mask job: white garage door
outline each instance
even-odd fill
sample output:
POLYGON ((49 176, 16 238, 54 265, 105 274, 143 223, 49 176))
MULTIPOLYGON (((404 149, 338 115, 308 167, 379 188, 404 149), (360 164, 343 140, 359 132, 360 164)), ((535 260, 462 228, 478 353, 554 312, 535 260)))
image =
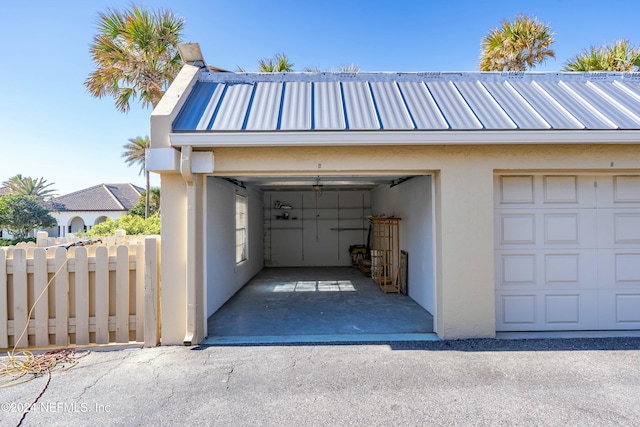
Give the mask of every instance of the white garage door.
POLYGON ((640 175, 533 175, 524 174, 495 176, 495 231, 496 327, 497 331, 595 330, 640 329, 640 175))

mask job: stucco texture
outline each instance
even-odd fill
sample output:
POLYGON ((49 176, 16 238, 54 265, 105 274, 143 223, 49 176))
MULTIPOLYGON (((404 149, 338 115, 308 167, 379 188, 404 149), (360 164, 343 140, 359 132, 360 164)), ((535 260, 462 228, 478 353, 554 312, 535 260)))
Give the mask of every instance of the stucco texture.
MULTIPOLYGON (((495 316, 493 179, 495 173, 516 171, 595 172, 640 172, 640 145, 578 144, 557 145, 547 144, 515 144, 495 145, 430 145, 394 146, 270 147, 214 148, 216 176, 367 175, 402 174, 407 175, 433 174, 435 186, 434 202, 435 206, 435 321, 437 334, 444 339, 495 336, 495 316)), ((163 342, 173 343, 183 339, 178 330, 184 330, 184 296, 184 283, 179 274, 185 271, 184 234, 170 230, 184 229, 184 187, 179 176, 166 174, 163 178, 163 342)), ((201 199, 195 209, 202 218, 206 213, 201 199)))

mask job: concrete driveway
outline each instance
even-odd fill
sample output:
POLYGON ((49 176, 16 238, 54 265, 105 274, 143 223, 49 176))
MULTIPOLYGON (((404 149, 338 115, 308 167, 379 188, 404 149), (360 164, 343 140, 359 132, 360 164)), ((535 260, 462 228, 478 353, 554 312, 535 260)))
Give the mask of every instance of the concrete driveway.
MULTIPOLYGON (((224 347, 166 347, 92 352, 67 371, 54 373, 49 384, 22 424, 56 426, 105 425, 321 426, 364 425, 389 426, 420 425, 575 425, 583 426, 638 425, 640 421, 640 338, 612 338, 608 339, 476 340, 358 345, 224 347)), ((45 384, 46 377, 40 377, 26 383, 0 389, 1 426, 15 426, 21 416, 21 410, 38 396, 45 384)))

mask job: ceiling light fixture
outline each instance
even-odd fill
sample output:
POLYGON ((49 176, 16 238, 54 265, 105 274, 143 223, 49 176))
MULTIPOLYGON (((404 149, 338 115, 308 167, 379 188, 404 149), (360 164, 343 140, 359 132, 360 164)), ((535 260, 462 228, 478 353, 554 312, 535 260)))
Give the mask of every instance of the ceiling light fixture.
POLYGON ((312 186, 313 190, 318 193, 318 196, 321 196, 322 192, 323 185, 320 184, 320 177, 317 177, 316 179, 316 183, 313 185, 312 186))

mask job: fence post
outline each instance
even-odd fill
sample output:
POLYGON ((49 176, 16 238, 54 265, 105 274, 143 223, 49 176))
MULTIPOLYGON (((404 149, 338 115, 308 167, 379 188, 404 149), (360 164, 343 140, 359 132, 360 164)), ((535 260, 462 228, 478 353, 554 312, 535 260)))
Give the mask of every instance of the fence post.
POLYGON ((136 249, 136 273, 135 277, 136 305, 135 317, 136 321, 135 331, 136 335, 136 341, 140 342, 144 341, 145 305, 145 301, 144 297, 145 293, 145 282, 144 284, 145 276, 145 246, 136 242, 135 251, 136 249))
POLYGON ((126 235, 126 231, 124 230, 115 230, 114 234, 116 242, 114 243, 117 245, 121 245, 125 243, 126 235))
POLYGON ((88 260, 87 251, 86 247, 76 247, 75 252, 75 313, 76 337, 75 341, 76 345, 85 345, 89 344, 89 283, 88 260))
POLYGON ((6 257, 6 251, 0 248, 0 348, 8 348, 8 299, 6 257))
POLYGON ((159 269, 158 262, 158 239, 155 237, 146 237, 144 246, 145 250, 144 275, 144 297, 145 303, 144 314, 145 318, 144 323, 144 347, 152 347, 157 346, 160 342, 159 307, 159 299, 158 290, 159 292, 158 273, 159 269))
POLYGON ((68 308, 68 279, 67 252, 64 248, 60 247, 55 249, 54 261, 56 275, 54 280, 55 288, 55 342, 57 346, 67 346, 69 333, 68 320, 69 311, 68 308))
POLYGON ((14 311, 14 340, 16 348, 24 348, 28 347, 28 332, 27 327, 28 323, 27 315, 28 311, 27 282, 27 274, 26 249, 16 249, 13 253, 13 291, 14 299, 13 303, 14 311))
POLYGON ((95 257, 96 261, 95 278, 95 318, 96 344, 108 344, 109 340, 109 256, 107 247, 103 246, 96 247, 95 257))
POLYGON ((35 305, 34 311, 35 325, 35 345, 39 347, 45 347, 49 345, 49 332, 48 328, 49 318, 48 287, 48 271, 46 250, 42 247, 38 247, 33 252, 33 260, 34 272, 33 277, 34 289, 34 293, 33 297, 35 305))
POLYGON ((37 233, 36 242, 36 246, 39 247, 46 247, 48 243, 48 232, 44 231, 40 231, 38 232, 37 233))
POLYGON ((117 247, 116 252, 116 342, 121 343, 129 343, 129 260, 129 247, 121 245, 117 247))

